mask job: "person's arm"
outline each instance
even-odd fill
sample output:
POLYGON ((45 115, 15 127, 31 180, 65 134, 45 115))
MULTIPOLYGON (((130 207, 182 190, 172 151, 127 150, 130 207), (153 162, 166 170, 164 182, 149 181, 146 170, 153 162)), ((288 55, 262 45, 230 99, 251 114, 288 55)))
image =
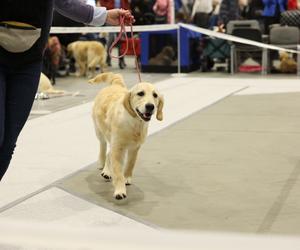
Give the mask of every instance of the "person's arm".
POLYGON ((119 17, 124 14, 126 25, 135 22, 134 18, 128 10, 116 9, 108 10, 104 7, 94 7, 82 2, 79 0, 55 0, 55 9, 61 14, 75 21, 87 24, 94 26, 101 26, 107 23, 113 25, 119 25, 119 17))
MULTIPOLYGON (((54 3, 54 7, 56 10, 58 12, 64 16, 65 16, 75 21, 82 23, 88 24, 92 22, 94 17, 94 7, 87 4, 78 0, 55 0, 54 3)), ((102 7, 97 7, 103 9, 104 20, 103 24, 104 24, 106 17, 106 9, 102 7)))

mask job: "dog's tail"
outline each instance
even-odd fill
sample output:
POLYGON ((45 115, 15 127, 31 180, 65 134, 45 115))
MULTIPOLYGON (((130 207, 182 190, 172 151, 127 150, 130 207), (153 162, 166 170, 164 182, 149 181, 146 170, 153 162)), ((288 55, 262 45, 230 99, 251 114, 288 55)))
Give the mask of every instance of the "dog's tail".
POLYGON ((62 95, 66 93, 67 92, 63 90, 59 90, 54 88, 50 88, 46 90, 45 93, 50 94, 57 94, 62 95))
POLYGON ((103 82, 110 83, 108 84, 115 85, 119 85, 125 87, 124 79, 123 79, 122 75, 113 73, 111 72, 105 72, 107 73, 102 73, 98 75, 94 78, 89 80, 88 82, 92 84, 97 84, 103 82))

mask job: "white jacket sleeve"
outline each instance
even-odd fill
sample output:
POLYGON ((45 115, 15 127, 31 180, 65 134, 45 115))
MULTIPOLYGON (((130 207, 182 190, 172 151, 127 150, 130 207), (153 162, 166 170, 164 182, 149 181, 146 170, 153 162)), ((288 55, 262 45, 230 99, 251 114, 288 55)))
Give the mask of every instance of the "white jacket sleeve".
POLYGON ((94 7, 94 11, 93 18, 92 22, 89 23, 89 25, 96 26, 101 26, 105 24, 107 17, 107 11, 105 7, 94 7))

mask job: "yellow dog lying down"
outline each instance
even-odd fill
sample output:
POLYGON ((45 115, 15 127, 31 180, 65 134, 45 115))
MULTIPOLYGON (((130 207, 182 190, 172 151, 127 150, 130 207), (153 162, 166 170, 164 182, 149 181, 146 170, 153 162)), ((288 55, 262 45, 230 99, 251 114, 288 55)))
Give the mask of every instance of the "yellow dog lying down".
POLYGON ((129 91, 126 87, 123 79, 120 74, 107 73, 103 73, 88 81, 93 84, 103 82, 111 84, 100 91, 95 100, 92 115, 94 123, 96 134, 100 142, 100 152, 99 157, 100 169, 103 169, 101 175, 106 179, 112 179, 114 187, 114 197, 119 200, 126 198, 126 185, 130 185, 132 181, 132 175, 138 152, 147 135, 148 123, 151 119, 152 115, 156 113, 156 118, 161 121, 163 118, 162 108, 163 110, 163 97, 158 92, 152 84, 145 82, 140 83, 136 85, 129 91), (111 145, 107 154, 107 145, 111 145), (122 169, 124 163, 124 174, 122 169))

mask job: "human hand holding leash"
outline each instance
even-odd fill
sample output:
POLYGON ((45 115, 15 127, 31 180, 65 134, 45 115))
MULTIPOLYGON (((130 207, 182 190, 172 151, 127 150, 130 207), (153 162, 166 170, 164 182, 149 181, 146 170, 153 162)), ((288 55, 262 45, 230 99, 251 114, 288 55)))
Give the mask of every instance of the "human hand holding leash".
POLYGON ((130 12, 129 10, 119 9, 110 9, 112 10, 107 10, 107 16, 106 23, 112 25, 120 25, 120 17, 124 16, 125 18, 125 23, 126 25, 130 25, 134 23, 135 21, 134 17, 130 12))

